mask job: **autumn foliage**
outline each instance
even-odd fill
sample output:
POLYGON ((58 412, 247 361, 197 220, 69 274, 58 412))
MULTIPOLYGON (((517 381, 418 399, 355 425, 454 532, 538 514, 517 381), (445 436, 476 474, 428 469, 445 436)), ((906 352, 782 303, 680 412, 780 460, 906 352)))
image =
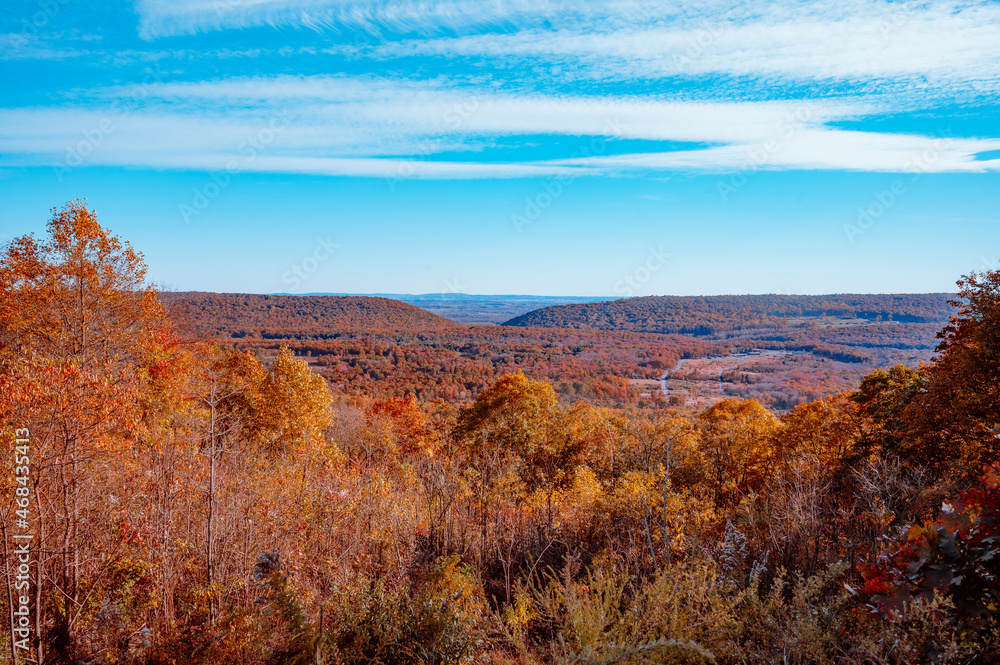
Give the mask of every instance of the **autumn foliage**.
MULTIPOLYGON (((799 404, 778 416, 756 400, 729 397, 700 412, 606 397, 623 388, 610 378, 641 356, 614 356, 616 340, 652 347, 641 360, 654 376, 686 353, 713 347, 667 336, 605 333, 468 331, 437 322, 424 333, 389 331, 383 339, 313 339, 271 348, 261 333, 284 320, 290 302, 252 299, 251 342, 171 319, 180 309, 147 284, 142 256, 100 226, 86 203, 77 200, 54 212, 46 239, 16 238, 0 254, 0 434, 11 449, 18 429, 31 429, 32 660, 41 663, 334 663, 376 665, 467 663, 914 663, 997 658, 999 494, 996 452, 1000 272, 972 275, 961 282, 957 312, 943 332, 940 356, 928 365, 875 371, 855 389, 799 404)), ((877 303, 833 301, 815 305, 875 317, 877 303)), ((913 317, 936 316, 933 298, 905 304, 913 317)), ((15 526, 13 502, 0 513, 6 544, 15 526)), ((15 497, 13 454, 3 477, 4 497, 15 497)), ((778 319, 809 303, 769 303, 778 319)), ((17 561, 9 546, 4 552, 8 589, 17 561)), ((373 314, 390 319, 404 310, 388 305, 373 314)), ((330 301, 323 306, 356 308, 361 303, 330 301)))
POLYGON ((900 542, 889 541, 887 550, 880 555, 876 564, 861 567, 866 582, 859 592, 865 596, 872 610, 893 619, 904 619, 916 602, 931 602, 938 598, 949 601, 947 612, 950 619, 971 630, 995 629, 1000 612, 1000 558, 996 555, 1000 540, 1000 463, 988 468, 980 487, 963 492, 960 498, 945 502, 937 519, 909 528, 900 542))

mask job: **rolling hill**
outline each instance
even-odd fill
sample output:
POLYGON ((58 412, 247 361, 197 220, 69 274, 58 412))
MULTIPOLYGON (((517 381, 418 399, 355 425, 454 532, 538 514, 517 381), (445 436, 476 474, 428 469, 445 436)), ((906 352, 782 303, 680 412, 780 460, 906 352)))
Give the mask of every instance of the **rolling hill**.
POLYGON ((458 324, 415 306, 387 298, 364 296, 301 296, 209 293, 205 292, 170 292, 160 294, 173 319, 186 332, 213 338, 262 339, 332 339, 342 332, 391 330, 422 331, 439 331, 460 328, 458 324))
POLYGON ((738 330, 778 329, 812 318, 848 319, 869 322, 938 323, 946 321, 952 310, 948 302, 953 297, 949 294, 909 294, 869 295, 842 294, 813 296, 768 294, 739 296, 650 296, 594 303, 569 304, 542 308, 508 320, 503 325, 595 330, 610 330, 672 334, 709 335, 738 330))
POLYGON ((559 296, 544 296, 511 294, 491 295, 468 294, 455 292, 410 294, 374 293, 367 294, 333 293, 280 294, 276 295, 320 296, 335 296, 358 295, 386 298, 411 304, 461 324, 475 325, 490 324, 500 324, 514 317, 542 308, 556 305, 597 302, 610 299, 605 297, 559 296))

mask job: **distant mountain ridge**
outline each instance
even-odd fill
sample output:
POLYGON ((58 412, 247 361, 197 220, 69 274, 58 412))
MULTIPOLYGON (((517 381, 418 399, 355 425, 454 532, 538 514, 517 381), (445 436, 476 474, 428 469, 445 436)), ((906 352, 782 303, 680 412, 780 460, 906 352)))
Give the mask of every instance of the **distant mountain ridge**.
POLYGON ((449 293, 442 294, 426 294, 415 296, 397 296, 399 300, 409 303, 463 324, 500 324, 512 318, 541 308, 559 305, 601 302, 609 299, 596 297, 574 297, 507 295, 476 295, 449 293))
POLYGON ((943 293, 925 294, 863 294, 791 295, 772 294, 731 296, 649 296, 594 303, 569 304, 543 308, 510 319, 502 325, 598 330, 612 330, 672 334, 708 335, 731 330, 781 328, 796 318, 825 316, 847 319, 854 318, 872 321, 894 321, 910 323, 936 323, 946 321, 953 310, 948 302, 955 295, 943 293))
MULTIPOLYGON (((443 293, 409 294, 396 294, 380 293, 363 295, 387 298, 411 304, 444 317, 461 324, 500 324, 514 317, 545 307, 558 305, 607 301, 614 299, 607 297, 560 296, 544 296, 509 294, 487 295, 447 292, 443 293)), ((299 297, 321 295, 353 295, 337 293, 309 293, 299 297)))
POLYGON ((381 330, 443 330, 462 327, 454 322, 410 304, 386 298, 369 296, 303 296, 218 293, 202 292, 164 292, 159 295, 180 328, 196 334, 214 338, 289 339, 326 339, 335 337, 338 331, 381 330))

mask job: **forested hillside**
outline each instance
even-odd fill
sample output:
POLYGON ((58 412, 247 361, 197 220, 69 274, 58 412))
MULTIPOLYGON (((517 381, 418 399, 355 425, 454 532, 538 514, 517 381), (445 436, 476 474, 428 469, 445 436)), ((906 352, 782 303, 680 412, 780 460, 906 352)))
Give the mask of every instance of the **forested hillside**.
POLYGON ((496 326, 474 326, 451 331, 421 332, 402 330, 356 333, 342 330, 333 340, 302 341, 293 339, 269 341, 240 340, 239 348, 254 349, 263 356, 272 355, 285 345, 307 360, 344 395, 382 398, 412 394, 422 400, 442 399, 449 402, 467 402, 502 375, 520 369, 550 382, 565 400, 584 398, 609 406, 663 404, 664 396, 657 393, 644 398, 629 386, 629 379, 655 379, 683 358, 713 352, 725 352, 725 347, 684 337, 583 331, 558 332, 541 329, 507 329, 496 326))
MULTIPOLYGON (((264 356, 273 356, 282 345, 292 348, 345 395, 381 398, 411 394, 423 400, 467 401, 503 374, 520 369, 552 383, 563 400, 584 397, 606 406, 647 406, 665 403, 667 396, 636 381, 658 379, 681 359, 707 355, 724 355, 751 348, 808 353, 793 360, 754 368, 755 372, 727 375, 724 395, 751 396, 778 410, 849 388, 867 371, 900 363, 910 366, 929 360, 937 343, 936 334, 942 324, 882 322, 819 315, 836 309, 827 301, 827 310, 809 310, 779 328, 734 329, 710 335, 682 335, 579 328, 559 329, 523 326, 462 326, 394 300, 374 297, 315 296, 271 296, 242 294, 160 293, 174 326, 181 334, 257 351, 264 356)), ((894 315, 914 317, 918 308, 910 300, 938 302, 936 296, 874 296, 884 302, 898 301, 894 315)), ((725 314, 727 306, 710 299, 683 315, 704 323, 725 314)), ((769 296, 756 303, 746 296, 747 304, 766 308, 769 296)), ((770 311, 801 312, 773 306, 770 311)), ((760 311, 752 315, 758 319, 767 315, 760 311)))
MULTIPOLYGON (((45 238, 17 237, 0 250, 0 435, 6 448, 1 519, 7 594, 0 595, 4 659, 43 664, 637 665, 641 663, 800 664, 992 663, 1000 658, 1000 271, 973 273, 958 281, 957 306, 942 328, 938 357, 921 367, 876 369, 849 390, 796 405, 779 417, 756 400, 727 397, 704 409, 611 407, 557 392, 540 374, 546 365, 593 353, 599 369, 617 337, 589 332, 546 359, 532 354, 559 347, 560 330, 538 330, 531 352, 503 359, 465 399, 440 400, 415 391, 380 398, 375 390, 350 394, 289 348, 240 347, 179 331, 147 277, 143 258, 78 200, 53 213, 45 238)), ((376 359, 416 352, 420 333, 402 350, 387 337, 364 358, 373 384, 376 359)), ((497 351, 468 344, 469 361, 497 351)))
POLYGON ((769 294, 765 295, 687 297, 677 296, 650 296, 595 303, 573 304, 542 308, 507 321, 504 325, 519 326, 539 326, 572 329, 613 330, 700 335, 710 335, 735 330, 785 327, 795 319, 806 317, 828 317, 914 323, 943 323, 950 315, 949 294, 913 294, 869 295, 847 294, 814 296, 769 294))
POLYGON ((561 332, 493 326, 462 326, 408 304, 384 298, 352 296, 273 296, 240 294, 160 293, 175 331, 188 338, 206 340, 257 352, 263 358, 274 356, 283 345, 295 351, 345 396, 384 398, 412 394, 425 401, 440 399, 451 402, 469 400, 503 374, 522 369, 551 382, 565 399, 588 398, 611 406, 664 401, 662 394, 644 399, 629 386, 629 379, 657 377, 684 357, 726 352, 726 347, 685 337, 592 331, 561 332))
POLYGON ((453 322, 412 305, 385 298, 362 296, 298 296, 178 292, 159 295, 175 320, 192 334, 215 338, 310 339, 330 339, 338 332, 360 330, 445 330, 457 327, 453 322))

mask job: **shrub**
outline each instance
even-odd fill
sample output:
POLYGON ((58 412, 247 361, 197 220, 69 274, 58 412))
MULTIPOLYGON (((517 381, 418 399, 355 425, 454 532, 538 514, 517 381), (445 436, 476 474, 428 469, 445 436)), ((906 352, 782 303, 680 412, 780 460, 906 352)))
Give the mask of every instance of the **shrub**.
POLYGON ((482 646, 485 606, 479 584, 470 568, 462 564, 459 557, 440 558, 427 572, 423 579, 408 588, 393 589, 383 579, 374 583, 361 580, 348 588, 338 590, 330 600, 329 621, 325 622, 329 632, 325 642, 329 663, 364 663, 388 665, 438 665, 467 662, 472 653, 482 646))
POLYGON ((909 528, 901 539, 885 550, 874 564, 860 567, 866 582, 858 591, 872 614, 893 621, 906 622, 914 611, 922 611, 934 601, 938 618, 964 632, 981 637, 995 633, 1000 617, 1000 486, 1000 462, 988 467, 982 479, 982 487, 963 493, 959 500, 944 503, 937 519, 909 528))

